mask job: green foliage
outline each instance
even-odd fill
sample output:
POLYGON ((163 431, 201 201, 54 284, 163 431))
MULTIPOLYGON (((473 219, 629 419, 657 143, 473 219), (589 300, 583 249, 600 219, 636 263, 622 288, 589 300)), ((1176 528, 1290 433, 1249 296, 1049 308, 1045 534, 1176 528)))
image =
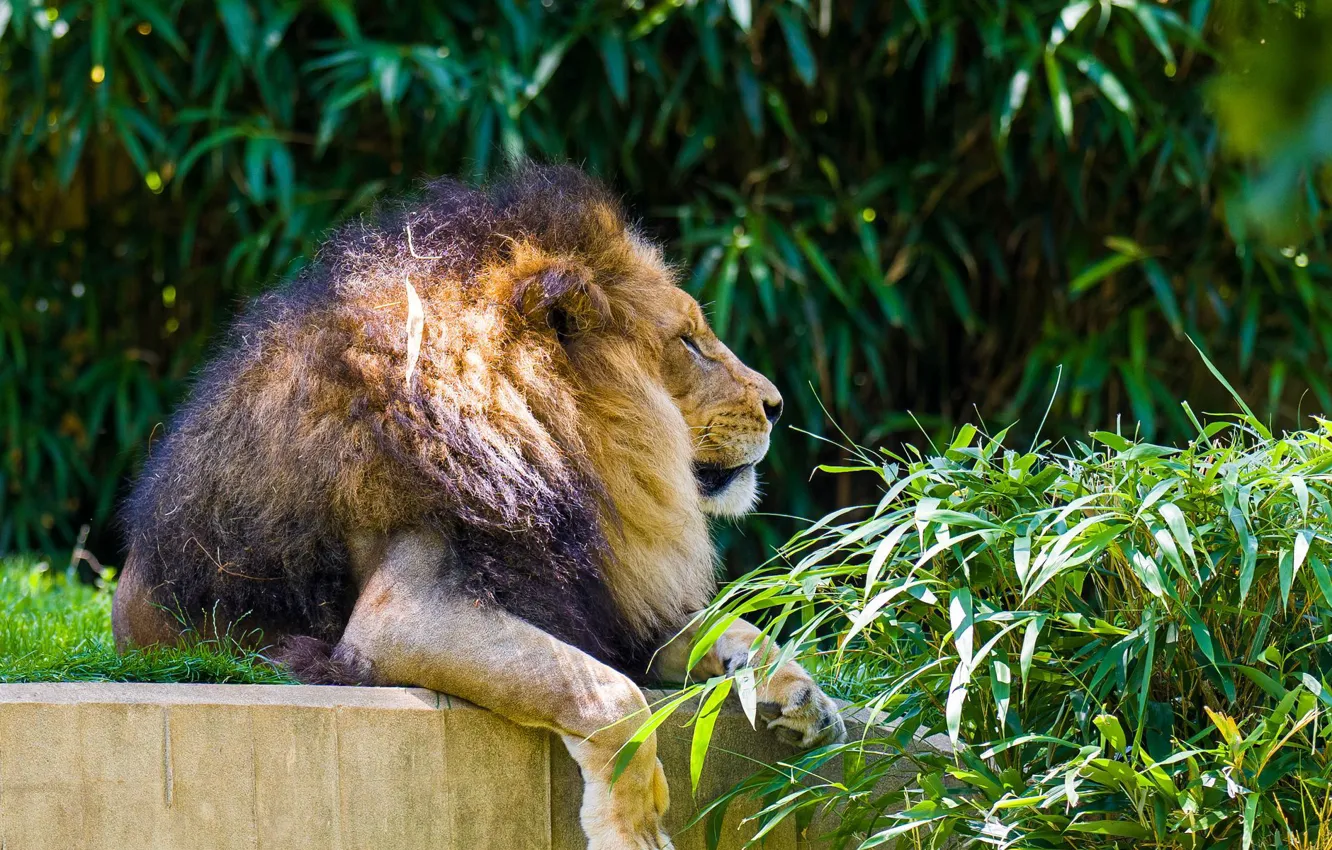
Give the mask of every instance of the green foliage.
POLYGON ((1229 149, 1238 155, 1251 158, 1257 166, 1240 194, 1253 225, 1275 236, 1294 238, 1319 228, 1319 222, 1299 196, 1316 185, 1327 191, 1329 175, 1327 165, 1332 159, 1332 54, 1325 48, 1332 35, 1332 12, 1326 5, 1297 1, 1261 5, 1241 2, 1224 5, 1214 28, 1229 58, 1224 71, 1211 85, 1212 100, 1229 149))
MULTIPOLYGON (((94 551, 113 549, 112 510, 129 472, 237 301, 299 268, 327 228, 429 174, 485 175, 507 156, 574 159, 609 177, 682 263, 686 284, 706 301, 720 334, 787 393, 787 423, 822 434, 825 406, 860 443, 894 439, 915 415, 943 434, 977 409, 1031 431, 1054 393, 1047 431, 1075 434, 1130 412, 1148 438, 1181 437, 1189 428, 1172 399, 1184 395, 1207 404, 1209 389, 1184 336, 1192 333, 1276 420, 1291 423, 1302 405, 1331 409, 1332 291, 1321 237, 1322 188, 1302 182, 1311 242, 1281 250, 1252 242, 1226 199, 1245 171, 1217 154, 1219 134, 1205 108, 1204 85, 1212 73, 1208 0, 1008 3, 942 2, 598 2, 287 3, 274 0, 75 0, 59 5, 0 2, 0 422, 7 452, 0 460, 0 548, 63 550, 87 521, 94 551)), ((806 484, 805 471, 830 457, 818 442, 782 433, 768 471, 770 508, 799 516, 858 495, 853 478, 806 484)), ((770 518, 746 526, 762 542, 779 543, 791 529, 770 518)))
POLYGON ((788 653, 801 646, 818 653, 820 669, 877 722, 862 739, 816 751, 762 772, 736 792, 762 795, 761 823, 837 805, 842 816, 822 821, 846 847, 937 848, 986 844, 1016 848, 1251 848, 1327 846, 1322 823, 1332 821, 1332 767, 1326 751, 1332 715, 1332 423, 1276 437, 1249 416, 1211 421, 1181 450, 1106 431, 1061 450, 1023 450, 1003 433, 992 437, 966 426, 937 455, 857 451, 853 463, 829 472, 876 477, 881 495, 875 504, 830 515, 793 538, 776 565, 735 583, 716 604, 713 618, 742 609, 772 616, 771 630, 792 629, 788 653), (887 794, 879 784, 908 763, 921 773, 906 789, 887 794), (923 735, 950 742, 954 754, 911 753, 906 744, 923 735), (823 780, 825 764, 839 754, 848 766, 844 781, 823 780))
POLYGON ((293 683, 291 678, 254 653, 245 651, 233 639, 195 641, 182 648, 160 648, 149 651, 132 650, 120 655, 115 651, 110 626, 112 586, 101 579, 94 586, 77 580, 73 573, 53 569, 46 562, 12 559, 0 562, 0 683, 62 681, 198 682, 261 684, 293 683))

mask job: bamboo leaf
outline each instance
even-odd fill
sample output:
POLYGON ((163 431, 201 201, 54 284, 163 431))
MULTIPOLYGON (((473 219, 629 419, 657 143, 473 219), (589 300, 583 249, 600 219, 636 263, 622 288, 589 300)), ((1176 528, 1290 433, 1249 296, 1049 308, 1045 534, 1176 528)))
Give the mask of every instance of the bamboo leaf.
POLYGON ((219 15, 226 35, 235 53, 247 64, 252 57, 254 52, 255 19, 253 11, 245 0, 218 0, 217 5, 219 15))
MULTIPOLYGON (((655 709, 641 724, 617 754, 612 771, 611 782, 615 782, 629 766, 638 750, 645 741, 654 734, 657 728, 683 704, 698 695, 700 687, 687 688, 655 709)), ((619 722, 626 723, 637 722, 632 718, 627 718, 619 722)))
POLYGON ((1030 84, 1036 58, 1032 57, 1019 67, 1010 80, 1007 91, 999 117, 999 138, 1002 143, 1010 134, 1014 120, 1024 104, 1030 84))
POLYGON ((1149 5, 1138 0, 1115 0, 1116 4, 1128 8, 1136 17, 1151 42, 1168 64, 1174 65, 1175 61, 1174 53, 1158 19, 1156 10, 1149 5))
POLYGON ((966 588, 959 588, 953 592, 950 601, 950 621, 953 642, 959 659, 959 666, 970 666, 972 660, 974 644, 974 620, 973 605, 970 590, 966 588))
POLYGON ((177 180, 182 182, 199 158, 210 152, 218 149, 228 142, 247 137, 247 133, 243 128, 235 127, 228 127, 213 132, 196 143, 182 158, 177 168, 177 180))
POLYGON ((1209 627, 1190 609, 1186 614, 1189 625, 1199 649, 1202 653, 1214 666, 1218 664, 1218 659, 1215 651, 1211 633, 1209 627))
POLYGON ((1041 630, 1047 618, 1044 613, 1029 620, 1024 635, 1020 658, 1020 671, 1023 683, 1025 689, 1028 680, 1041 630))
POLYGON ((808 87, 813 85, 817 77, 817 64, 807 38, 803 23, 797 19, 791 7, 779 4, 774 10, 797 73, 804 85, 808 87))
POLYGON ((623 37, 615 28, 602 31, 599 41, 600 52, 612 93, 618 103, 623 104, 628 100, 628 62, 624 47, 623 37))
POLYGON ((1229 512, 1229 517, 1238 537, 1240 553, 1239 596, 1242 605, 1252 585, 1257 558, 1258 548, 1257 540, 1251 534, 1247 519, 1239 507, 1232 507, 1229 512))
POLYGON ((704 700, 695 723, 691 744, 690 767, 692 792, 697 793, 699 783, 716 722, 719 716, 726 697, 730 692, 733 682, 729 679, 723 679, 713 687, 704 700))
POLYGON ((1063 71, 1054 53, 1046 52, 1043 58, 1052 104, 1056 119, 1056 125, 1065 139, 1071 137, 1073 130, 1073 119, 1072 100, 1067 88, 1063 71))
POLYGON ((745 667, 735 672, 734 677, 735 685, 743 711, 751 726, 756 728, 757 720, 757 691, 754 672, 753 668, 745 667))
POLYGON ((1113 714, 1101 714, 1094 718, 1094 724, 1104 737, 1106 741, 1115 752, 1124 753, 1127 743, 1127 738, 1119 721, 1113 714))
POLYGON ((1046 45, 1051 51, 1061 45, 1084 18, 1094 5, 1090 0, 1075 0, 1067 5, 1061 10, 1046 45))
POLYGON ((1138 258, 1123 254, 1116 254, 1099 261, 1088 267, 1078 274, 1069 284, 1069 289, 1072 294, 1078 294, 1090 289, 1119 269, 1137 262, 1138 258))
POLYGON ((1078 70, 1096 85, 1108 101, 1118 110, 1129 118, 1136 117, 1134 105, 1127 91, 1117 77, 1092 55, 1078 51, 1067 51, 1071 55, 1078 70))
POLYGON ((1310 555, 1308 559, 1311 568, 1315 575, 1317 583, 1323 595, 1324 600, 1330 605, 1332 605, 1332 579, 1326 567, 1318 557, 1310 555))
POLYGON ((728 5, 733 19, 743 32, 747 33, 750 29, 752 25, 752 13, 751 0, 727 0, 728 5))

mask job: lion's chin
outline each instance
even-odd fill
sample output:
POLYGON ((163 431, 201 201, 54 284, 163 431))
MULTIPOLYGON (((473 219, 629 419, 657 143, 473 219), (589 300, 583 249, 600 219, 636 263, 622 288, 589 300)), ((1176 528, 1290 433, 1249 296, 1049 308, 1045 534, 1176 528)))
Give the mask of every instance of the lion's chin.
POLYGON ((749 512, 754 506, 758 498, 757 473, 752 464, 726 469, 696 468, 701 498, 701 508, 705 514, 720 517, 739 517, 749 512))

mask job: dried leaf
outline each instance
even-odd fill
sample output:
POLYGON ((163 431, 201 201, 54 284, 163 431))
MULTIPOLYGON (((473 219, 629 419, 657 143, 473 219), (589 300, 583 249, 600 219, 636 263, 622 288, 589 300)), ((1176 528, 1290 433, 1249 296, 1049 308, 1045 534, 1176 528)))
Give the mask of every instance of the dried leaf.
POLYGON ((408 278, 404 277, 404 284, 406 289, 408 302, 408 310, 406 326, 407 342, 407 363, 405 373, 405 381, 409 386, 419 358, 423 335, 424 323, 424 313, 421 301, 416 291, 408 278))

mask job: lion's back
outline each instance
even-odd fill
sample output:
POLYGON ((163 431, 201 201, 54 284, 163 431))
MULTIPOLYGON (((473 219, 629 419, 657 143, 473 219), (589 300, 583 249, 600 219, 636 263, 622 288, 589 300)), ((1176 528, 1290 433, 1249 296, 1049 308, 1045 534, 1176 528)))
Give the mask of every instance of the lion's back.
POLYGON ((337 306, 323 287, 308 282, 258 299, 235 326, 217 355, 201 372, 189 397, 168 425, 165 435, 150 447, 144 468, 124 507, 124 519, 130 550, 127 562, 160 605, 190 613, 202 611, 222 623, 265 628, 275 625, 322 637, 335 636, 348 614, 347 556, 336 527, 336 487, 348 476, 347 459, 356 456, 356 444, 364 439, 349 416, 347 387, 339 378, 338 351, 345 346, 333 320, 337 306))

